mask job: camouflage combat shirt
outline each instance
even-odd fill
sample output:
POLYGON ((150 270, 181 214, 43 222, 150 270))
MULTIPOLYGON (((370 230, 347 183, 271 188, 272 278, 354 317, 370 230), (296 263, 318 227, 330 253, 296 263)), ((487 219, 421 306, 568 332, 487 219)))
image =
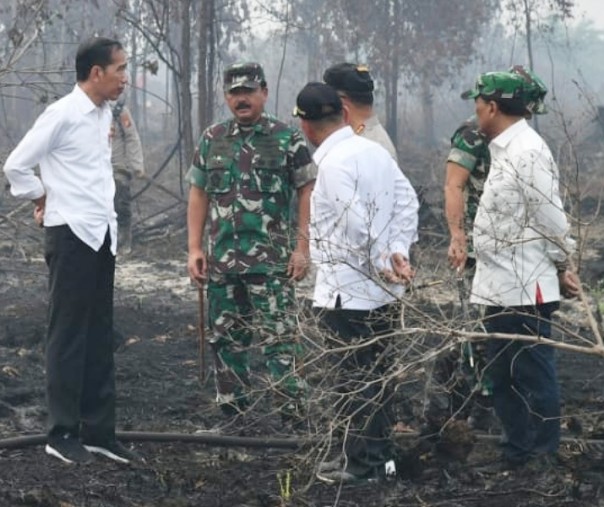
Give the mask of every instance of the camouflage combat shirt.
POLYGON ((257 123, 249 127, 240 127, 234 119, 213 125, 205 130, 201 137, 192 165, 187 174, 189 183, 205 190, 209 199, 209 271, 215 274, 276 274, 285 272, 296 234, 292 226, 292 210, 290 205, 295 190, 316 179, 316 167, 311 162, 311 156, 301 133, 265 113, 257 123))
POLYGON ((490 154, 487 140, 479 130, 475 118, 471 118, 465 122, 456 130, 451 139, 451 149, 447 158, 447 162, 453 162, 468 170, 470 174, 464 191, 466 233, 471 233, 478 207, 490 166, 490 154))

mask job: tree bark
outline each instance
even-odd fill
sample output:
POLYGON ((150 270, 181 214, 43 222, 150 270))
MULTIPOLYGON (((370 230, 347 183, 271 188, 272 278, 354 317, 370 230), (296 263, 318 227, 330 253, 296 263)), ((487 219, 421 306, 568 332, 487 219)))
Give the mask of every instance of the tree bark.
POLYGON ((421 99, 423 118, 423 125, 424 129, 423 142, 427 148, 435 146, 434 118, 433 99, 432 88, 425 75, 422 80, 421 92, 421 99))
POLYGON ((208 104, 208 95, 211 93, 208 87, 208 63, 209 41, 209 32, 210 16, 209 9, 209 0, 201 0, 201 10, 198 37, 198 128, 200 133, 208 126, 210 122, 207 108, 208 104))
POLYGON ((191 0, 181 0, 181 42, 180 55, 181 63, 179 84, 180 82, 181 110, 181 125, 183 140, 183 144, 185 163, 188 165, 192 159, 194 150, 192 124, 191 67, 191 22, 190 18, 191 0))
POLYGON ((389 62, 390 62, 388 75, 385 76, 386 86, 386 129, 395 147, 398 148, 398 91, 399 69, 400 19, 400 4, 399 0, 394 0, 393 3, 392 19, 389 25, 391 44, 388 46, 390 55, 389 62))

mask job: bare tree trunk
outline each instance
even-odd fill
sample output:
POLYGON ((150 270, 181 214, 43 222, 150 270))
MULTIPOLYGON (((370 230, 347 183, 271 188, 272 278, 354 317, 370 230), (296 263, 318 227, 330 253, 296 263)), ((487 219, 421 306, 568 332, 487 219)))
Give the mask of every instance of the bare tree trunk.
POLYGON ((386 86, 386 129, 396 149, 398 146, 398 126, 397 122, 398 110, 398 85, 399 63, 399 51, 400 39, 399 35, 400 9, 400 4, 399 0, 393 0, 393 7, 392 20, 389 26, 391 33, 391 44, 389 45, 390 59, 389 75, 385 76, 386 86))
POLYGON ((183 140, 184 156, 187 164, 191 161, 194 149, 191 114, 192 110, 191 81, 191 22, 190 18, 191 0, 181 0, 181 55, 180 78, 181 114, 181 124, 183 140))
POLYGON ((424 74, 421 90, 421 99, 423 118, 424 135, 423 142, 428 147, 432 147, 435 145, 434 122, 434 116, 433 99, 432 88, 426 76, 424 74))
POLYGON ((208 64, 209 40, 210 8, 208 0, 202 0, 201 7, 201 11, 198 36, 198 128, 201 133, 210 123, 207 107, 208 101, 208 94, 211 93, 208 87, 208 64))
MULTIPOLYGON (((530 69, 534 71, 534 64, 532 42, 532 32, 531 9, 530 0, 523 0, 524 6, 526 39, 528 60, 530 69)), ((539 132, 539 124, 538 119, 535 114, 533 117, 534 126, 536 131, 539 132)))
POLYGON ((208 125, 213 121, 214 105, 215 98, 214 93, 215 62, 216 58, 216 48, 217 44, 215 28, 216 24, 216 7, 215 0, 203 0, 207 5, 207 12, 209 21, 208 26, 209 31, 208 34, 209 47, 206 72, 207 72, 207 82, 206 80, 207 98, 206 111, 208 125))
MULTIPOLYGON (((148 118, 147 111, 147 72, 145 71, 142 75, 142 98, 141 102, 142 114, 143 123, 145 132, 149 132, 148 118)), ((148 59, 149 51, 149 46, 148 42, 145 42, 142 57, 143 61, 146 61, 148 59)), ((167 76, 170 71, 166 71, 167 76)))
POLYGON ((287 50, 289 31, 290 26, 289 19, 289 1, 286 5, 285 20, 285 29, 283 39, 283 48, 279 67, 278 76, 276 84, 275 105, 275 114, 279 117, 279 96, 281 80, 286 56, 287 50))
MULTIPOLYGON (((131 46, 131 52, 129 65, 130 69, 131 95, 129 103, 131 113, 135 124, 140 125, 139 119, 140 121, 137 84, 136 80, 137 76, 137 37, 138 33, 134 25, 132 25, 131 32, 132 41, 131 46)), ((133 8, 137 9, 137 5, 133 8)))
POLYGON ((528 57, 529 67, 531 70, 534 68, 533 61, 532 38, 531 7, 530 9, 529 0, 523 0, 524 4, 525 16, 525 20, 526 40, 528 57))

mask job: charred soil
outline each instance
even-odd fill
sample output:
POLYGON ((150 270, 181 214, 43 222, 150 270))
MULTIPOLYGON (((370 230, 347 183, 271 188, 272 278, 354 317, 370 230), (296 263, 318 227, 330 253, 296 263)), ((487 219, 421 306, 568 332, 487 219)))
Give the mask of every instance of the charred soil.
MULTIPOLYGON (((383 483, 337 487, 316 482, 313 471, 321 448, 311 445, 294 450, 230 448, 180 443, 129 443, 146 462, 124 467, 99 458, 87 466, 67 466, 45 455, 42 446, 0 450, 0 506, 64 507, 325 506, 518 506, 573 506, 604 505, 604 460, 599 445, 581 440, 563 445, 561 462, 509 471, 500 469, 496 436, 476 439, 461 426, 448 431, 449 444, 432 445, 400 432, 396 437, 400 447, 397 479, 383 483), (456 442, 468 452, 454 451, 456 442)), ((213 380, 199 378, 198 317, 197 290, 190 286, 185 271, 186 258, 183 237, 137 245, 133 256, 118 261, 115 307, 120 344, 116 354, 118 397, 118 430, 194 433, 207 430, 229 435, 310 439, 320 436, 316 425, 292 428, 271 412, 269 401, 261 400, 251 413, 234 421, 226 420, 215 407, 213 380)), ((41 245, 34 245, 28 253, 6 245, 1 249, 0 288, 0 434, 3 438, 44 432, 45 419, 44 384, 44 342, 46 311, 46 268, 40 256, 41 245)), ((565 437, 604 438, 602 358, 564 352, 560 354, 560 381, 563 393, 565 437)), ((417 428, 412 411, 400 407, 401 421, 417 428)), ((412 385, 409 392, 421 391, 412 385)))

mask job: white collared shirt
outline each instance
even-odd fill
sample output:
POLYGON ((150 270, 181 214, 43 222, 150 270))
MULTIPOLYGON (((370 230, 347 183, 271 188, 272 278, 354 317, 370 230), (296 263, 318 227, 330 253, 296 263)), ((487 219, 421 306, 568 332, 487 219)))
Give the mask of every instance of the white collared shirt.
POLYGON ((491 154, 491 167, 486 181, 474 224, 473 240, 477 263, 473 284, 471 302, 493 306, 521 306, 558 301, 560 297, 558 277, 554 262, 564 260, 572 243, 567 237, 568 224, 559 193, 559 175, 557 166, 545 141, 522 118, 492 140, 489 146, 491 154))
POLYGON ((418 204, 415 192, 389 153, 376 143, 354 134, 350 127, 344 127, 331 134, 314 153, 313 158, 318 167, 318 173, 311 199, 310 245, 312 258, 318 267, 313 306, 333 309, 339 296, 342 309, 370 310, 395 300, 404 290, 402 285, 382 283, 378 273, 384 269, 391 269, 390 256, 397 251, 408 258, 410 245, 417 240, 418 204))
POLYGON ((46 195, 44 225, 49 227, 67 224, 76 236, 97 252, 102 246, 109 226, 111 237, 111 252, 116 253, 117 225, 113 202, 115 187, 112 173, 110 128, 112 117, 108 103, 98 108, 77 84, 72 92, 46 108, 29 131, 6 160, 4 171, 11 186, 11 193, 18 198, 33 200, 46 195), (34 167, 40 165, 40 179, 35 175, 34 167))

